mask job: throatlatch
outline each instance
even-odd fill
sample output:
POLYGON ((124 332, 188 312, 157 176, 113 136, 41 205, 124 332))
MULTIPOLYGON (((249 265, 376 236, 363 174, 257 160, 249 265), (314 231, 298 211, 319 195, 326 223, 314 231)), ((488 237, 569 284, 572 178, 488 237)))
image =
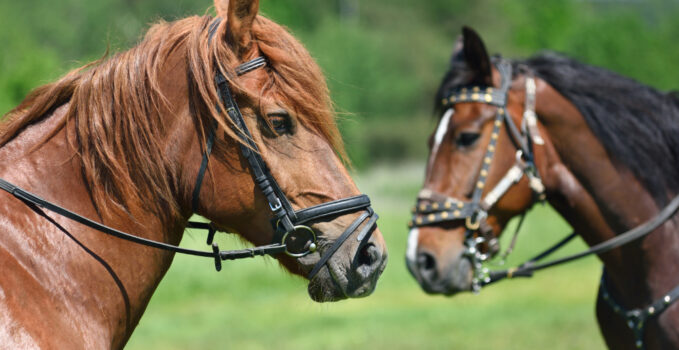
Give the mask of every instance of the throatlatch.
MULTIPOLYGON (((221 113, 224 109, 235 126, 236 132, 241 138, 240 152, 247 160, 255 182, 266 197, 274 217, 271 221, 275 232, 273 243, 268 245, 238 250, 222 251, 213 240, 217 229, 212 223, 196 222, 189 222, 186 228, 208 229, 207 243, 212 246, 212 251, 203 251, 188 249, 144 238, 117 230, 89 219, 39 197, 0 178, 0 189, 5 190, 28 205, 40 214, 44 216, 43 208, 103 233, 139 244, 177 253, 214 258, 216 271, 220 271, 222 267, 221 261, 284 253, 294 257, 301 257, 317 251, 318 247, 316 231, 307 225, 362 211, 363 212, 322 255, 308 277, 313 278, 343 243, 365 222, 362 230, 358 233, 357 238, 362 244, 367 242, 375 229, 378 216, 372 209, 367 195, 360 195, 333 201, 295 211, 269 171, 258 149, 229 88, 228 80, 218 68, 214 80, 222 103, 216 107, 221 113), (300 246, 296 241, 304 242, 301 250, 293 250, 292 246, 300 246)), ((205 149, 193 192, 192 201, 193 210, 198 209, 200 189, 209 164, 209 158, 215 141, 217 124, 211 122, 205 149)), ((265 57, 258 57, 235 68, 236 75, 242 75, 267 65, 265 57)), ((221 19, 217 18, 210 26, 209 40, 211 40, 221 19)))

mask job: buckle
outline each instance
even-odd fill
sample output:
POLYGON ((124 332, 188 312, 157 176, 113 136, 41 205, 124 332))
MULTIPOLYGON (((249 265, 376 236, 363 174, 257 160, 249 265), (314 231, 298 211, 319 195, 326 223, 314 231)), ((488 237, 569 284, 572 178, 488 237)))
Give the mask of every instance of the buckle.
POLYGON ((280 199, 276 197, 276 203, 274 204, 271 202, 269 202, 270 209, 274 212, 275 212, 281 209, 282 207, 282 205, 280 199))

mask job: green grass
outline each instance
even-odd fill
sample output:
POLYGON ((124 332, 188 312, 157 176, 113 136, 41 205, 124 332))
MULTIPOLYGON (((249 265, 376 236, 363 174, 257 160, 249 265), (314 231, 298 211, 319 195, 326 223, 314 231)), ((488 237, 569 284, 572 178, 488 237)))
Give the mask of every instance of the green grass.
MULTIPOLYGON (((450 298, 425 295, 407 272, 404 261, 408 211, 420 186, 423 165, 413 164, 399 167, 379 167, 356 177, 360 188, 373 199, 374 207, 381 216, 379 224, 388 244, 390 261, 374 293, 368 298, 325 304, 314 303, 306 296, 306 282, 283 271, 272 258, 259 258, 226 263, 221 273, 215 272, 209 259, 177 256, 172 267, 158 289, 128 345, 128 349, 194 349, 198 348, 281 349, 597 349, 604 348, 594 316, 594 303, 600 270, 598 261, 591 258, 539 273, 535 278, 502 282, 484 289, 478 296, 467 293, 450 298)), ((536 207, 528 216, 516 250, 509 263, 516 263, 530 256, 568 232, 568 226, 549 207, 536 207)), ((190 233, 184 239, 183 246, 202 246, 204 236, 190 233)), ((221 237, 220 246, 241 247, 239 240, 221 237)), ((577 241, 568 251, 581 249, 585 246, 577 241)))

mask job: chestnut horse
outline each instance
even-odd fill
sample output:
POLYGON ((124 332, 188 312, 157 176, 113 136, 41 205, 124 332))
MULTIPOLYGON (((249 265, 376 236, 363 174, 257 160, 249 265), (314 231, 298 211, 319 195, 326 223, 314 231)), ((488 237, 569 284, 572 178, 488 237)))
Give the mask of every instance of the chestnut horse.
MULTIPOLYGON (((497 275, 489 274, 482 264, 499 250, 497 239, 511 218, 524 213, 535 202, 545 198, 590 246, 610 245, 610 238, 630 237, 628 233, 621 234, 663 214, 668 220, 647 231, 643 237, 599 255, 605 269, 596 308, 601 331, 608 346, 614 349, 648 348, 653 349, 679 348, 679 304, 673 303, 678 294, 679 238, 675 213, 679 183, 679 102, 677 98, 600 68, 589 66, 555 53, 546 53, 524 60, 509 61, 499 57, 490 58, 480 37, 471 29, 465 28, 453 54, 449 70, 442 82, 436 100, 441 119, 430 141, 430 152, 423 189, 419 196, 407 248, 407 264, 411 273, 427 293, 451 295, 490 283, 497 275)), ((512 277, 536 262, 531 260, 528 265, 506 271, 501 277, 512 277)))
MULTIPOLYGON (((342 142, 336 126, 327 88, 320 70, 303 46, 280 26, 258 15, 258 0, 216 0, 217 17, 195 17, 154 25, 137 47, 74 71, 56 82, 36 89, 0 125, 0 178, 16 187, 10 194, 0 190, 0 260, 3 270, 0 280, 0 342, 3 348, 37 348, 66 349, 123 348, 175 254, 110 236, 56 212, 24 193, 30 192, 55 205, 109 227, 169 246, 178 244, 193 212, 208 218, 219 231, 236 232, 257 246, 272 243, 275 232, 269 220, 274 212, 278 229, 291 217, 298 219, 303 212, 308 227, 295 224, 292 235, 301 226, 314 236, 313 242, 301 242, 309 252, 298 258, 279 253, 275 256, 290 273, 310 277, 308 292, 314 301, 328 301, 370 295, 387 261, 386 247, 379 230, 367 235, 376 217, 344 168, 342 142), (215 77, 223 77, 218 90, 215 77)), ((215 252, 217 262, 230 252, 215 252)))

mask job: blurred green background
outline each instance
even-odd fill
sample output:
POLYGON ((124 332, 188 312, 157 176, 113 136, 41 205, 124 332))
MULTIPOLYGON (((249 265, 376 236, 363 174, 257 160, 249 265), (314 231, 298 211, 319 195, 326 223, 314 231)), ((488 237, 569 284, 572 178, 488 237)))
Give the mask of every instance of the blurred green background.
MULTIPOLYGON (((212 271, 208 261, 178 256, 129 344, 129 349, 170 348, 318 349, 375 348, 406 349, 416 348, 507 349, 548 348, 559 349, 602 349, 592 307, 599 273, 598 262, 592 259, 548 272, 531 280, 500 283, 482 292, 480 296, 462 295, 451 298, 425 296, 408 275, 403 262, 408 210, 421 183, 427 136, 435 126, 432 111, 434 92, 445 70, 455 40, 462 25, 470 25, 482 35, 490 52, 521 58, 543 49, 557 50, 665 90, 679 87, 679 23, 679 2, 672 0, 521 1, 397 0, 261 0, 262 12, 288 28, 304 43, 323 68, 338 108, 342 129, 361 189, 373 197, 390 250, 390 263, 374 295, 366 299, 323 305, 313 304, 306 295, 304 281, 284 274, 270 258, 229 263, 220 275, 212 271)), ((32 88, 56 79, 68 70, 100 57, 109 45, 115 52, 133 46, 155 19, 169 20, 206 12, 212 1, 108 0, 16 1, 0 0, 0 116, 17 104, 32 88)), ((514 261, 530 255, 569 229, 550 208, 538 208, 529 218, 514 261)), ((199 247, 203 237, 189 233, 182 244, 199 247)), ((233 239, 221 243, 231 247, 243 246, 233 239)))

